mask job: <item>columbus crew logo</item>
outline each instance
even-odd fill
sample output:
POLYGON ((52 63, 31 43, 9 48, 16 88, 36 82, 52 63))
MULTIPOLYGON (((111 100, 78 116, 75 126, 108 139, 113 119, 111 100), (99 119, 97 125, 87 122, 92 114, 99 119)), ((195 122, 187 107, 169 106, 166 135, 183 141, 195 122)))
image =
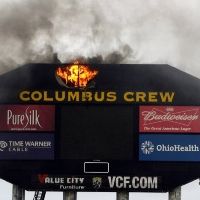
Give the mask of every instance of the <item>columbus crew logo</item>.
POLYGON ((97 189, 101 188, 102 182, 102 178, 100 177, 93 177, 92 181, 93 185, 94 190, 95 189, 97 189))
POLYGON ((150 154, 154 152, 154 144, 150 141, 144 141, 141 145, 141 149, 144 154, 150 154))

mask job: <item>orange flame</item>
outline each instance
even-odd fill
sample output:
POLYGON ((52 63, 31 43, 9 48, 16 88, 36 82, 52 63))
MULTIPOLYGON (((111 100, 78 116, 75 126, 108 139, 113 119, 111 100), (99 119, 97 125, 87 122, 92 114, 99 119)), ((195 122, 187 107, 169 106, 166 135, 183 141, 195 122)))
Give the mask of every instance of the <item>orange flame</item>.
POLYGON ((87 86, 88 82, 94 78, 98 73, 98 71, 96 70, 90 70, 88 66, 86 65, 80 64, 77 62, 75 62, 75 63, 69 66, 67 66, 63 68, 59 67, 56 71, 57 76, 61 78, 65 83, 67 86, 72 87, 81 87, 83 88, 87 86))

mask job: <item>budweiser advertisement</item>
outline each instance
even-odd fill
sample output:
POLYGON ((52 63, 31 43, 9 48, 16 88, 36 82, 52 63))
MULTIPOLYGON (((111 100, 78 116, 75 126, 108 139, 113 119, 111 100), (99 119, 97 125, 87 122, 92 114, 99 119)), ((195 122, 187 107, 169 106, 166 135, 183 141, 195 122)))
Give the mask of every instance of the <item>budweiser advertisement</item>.
POLYGON ((17 133, 19 134, 11 133, 0 133, 0 160, 53 160, 54 158, 54 134, 43 133, 39 134, 33 133, 17 133))
POLYGON ((47 105, 1 105, 0 108, 0 114, 1 112, 0 119, 0 131, 42 131, 47 132, 54 131, 55 123, 55 106, 47 105))
POLYGON ((173 135, 169 134, 165 135, 159 134, 141 134, 139 137, 139 160, 142 161, 200 161, 200 135, 173 135))
POLYGON ((140 119, 139 130, 144 133, 146 132, 150 132, 154 133, 158 132, 162 133, 166 132, 175 133, 200 133, 200 116, 199 118, 200 111, 200 107, 198 106, 140 106, 140 115, 139 113, 140 119))

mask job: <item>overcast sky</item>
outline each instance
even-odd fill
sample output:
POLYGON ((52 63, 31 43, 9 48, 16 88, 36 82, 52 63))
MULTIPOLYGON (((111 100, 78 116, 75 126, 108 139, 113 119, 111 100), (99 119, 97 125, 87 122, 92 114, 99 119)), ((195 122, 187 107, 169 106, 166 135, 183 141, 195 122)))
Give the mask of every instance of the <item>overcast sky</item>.
MULTIPOLYGON (((0 0, 0 73, 4 73, 28 62, 52 62, 52 57, 54 53, 58 53, 58 57, 63 63, 81 56, 86 57, 94 57, 100 55, 105 59, 114 52, 121 56, 119 60, 120 63, 159 63, 170 64, 195 76, 200 78, 200 70, 199 66, 200 60, 200 0, 194 0, 113 0, 54 0, 0 0)), ((183 200, 195 199, 200 196, 198 181, 183 187, 183 200)), ((85 193, 79 194, 79 200, 102 199, 107 200, 111 200, 115 198, 115 193, 97 195, 85 193)), ((153 200, 167 199, 167 194, 140 194, 131 194, 131 199, 140 200, 146 199, 153 200)), ((11 200, 11 185, 0 180, 0 200, 11 200)), ((47 195, 47 200, 57 200, 62 199, 62 194, 47 195)), ((32 194, 27 193, 27 200, 34 198, 32 194)))

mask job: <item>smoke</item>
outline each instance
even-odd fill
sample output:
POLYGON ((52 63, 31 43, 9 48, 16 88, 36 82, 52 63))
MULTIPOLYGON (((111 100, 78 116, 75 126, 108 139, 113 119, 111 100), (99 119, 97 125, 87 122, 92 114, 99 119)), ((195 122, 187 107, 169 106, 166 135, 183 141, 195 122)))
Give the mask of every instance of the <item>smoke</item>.
POLYGON ((126 0, 122 1, 118 0, 112 1, 103 0, 99 1, 95 0, 83 0, 85 1, 72 0, 1 0, 0 7, 0 73, 4 73, 21 65, 28 63, 41 63, 58 61, 65 62, 81 58, 91 63, 148 63, 169 64, 188 72, 196 76, 200 77, 200 70, 199 66, 200 58, 200 35, 200 24, 199 20, 200 14, 200 2, 197 0, 174 0, 170 1, 148 0, 126 0))

